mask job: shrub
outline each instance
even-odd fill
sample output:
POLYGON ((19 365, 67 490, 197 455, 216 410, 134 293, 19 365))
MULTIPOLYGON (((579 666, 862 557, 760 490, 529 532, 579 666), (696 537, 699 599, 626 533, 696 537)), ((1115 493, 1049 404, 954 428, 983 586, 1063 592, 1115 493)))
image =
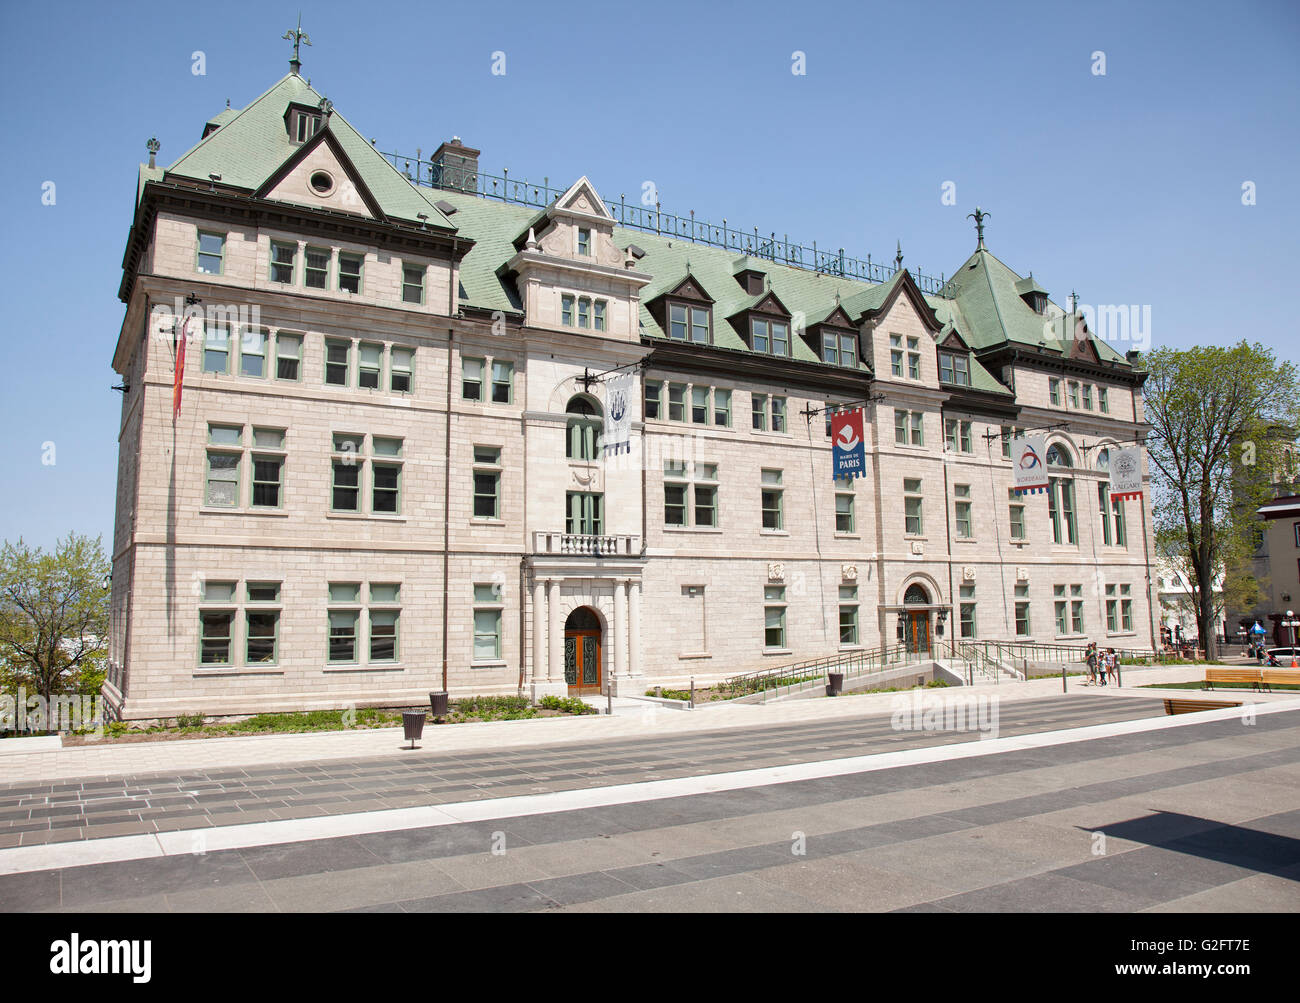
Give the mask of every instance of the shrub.
POLYGON ((181 729, 196 728, 202 727, 204 723, 204 717, 200 712, 192 715, 178 715, 177 720, 177 727, 181 729))
POLYGON ((580 715, 596 713, 596 709, 578 698, 570 697, 544 696, 538 704, 541 708, 560 711, 564 713, 580 715))

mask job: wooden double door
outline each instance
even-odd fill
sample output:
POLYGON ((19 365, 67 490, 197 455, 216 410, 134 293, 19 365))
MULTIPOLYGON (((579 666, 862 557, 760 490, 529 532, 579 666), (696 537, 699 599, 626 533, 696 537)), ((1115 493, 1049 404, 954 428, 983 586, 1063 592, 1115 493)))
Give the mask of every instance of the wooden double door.
POLYGON ((910 653, 930 653, 930 617, 928 611, 907 611, 904 624, 906 649, 910 653))
POLYGON ((602 632, 600 622, 592 611, 584 606, 571 613, 565 624, 564 647, 564 677, 570 694, 575 696, 597 694, 601 692, 603 675, 602 632))

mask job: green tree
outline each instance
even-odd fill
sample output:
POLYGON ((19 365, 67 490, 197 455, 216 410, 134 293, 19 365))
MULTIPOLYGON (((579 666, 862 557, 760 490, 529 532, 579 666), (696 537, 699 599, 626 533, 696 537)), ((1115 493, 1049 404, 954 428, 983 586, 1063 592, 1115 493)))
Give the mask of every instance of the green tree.
POLYGON ((1255 509, 1271 497, 1273 477, 1259 474, 1280 468, 1282 443, 1274 431, 1279 426, 1294 426, 1300 389, 1296 368, 1287 362, 1279 363, 1265 346, 1243 342, 1233 347, 1199 346, 1184 350, 1158 348, 1142 360, 1150 374, 1144 386, 1145 417, 1153 428, 1147 444, 1152 465, 1153 508, 1158 540, 1185 556, 1199 631, 1210 659, 1217 657, 1213 628, 1216 599, 1214 585, 1216 575, 1223 575, 1224 602, 1233 605, 1259 587, 1249 576, 1249 559, 1257 537, 1255 509))
POLYGON ((110 597, 105 584, 110 567, 100 539, 70 534, 50 553, 27 546, 20 537, 16 544, 5 541, 0 552, 0 653, 12 682, 29 687, 48 700, 53 695, 80 690, 94 679, 108 642, 110 597))

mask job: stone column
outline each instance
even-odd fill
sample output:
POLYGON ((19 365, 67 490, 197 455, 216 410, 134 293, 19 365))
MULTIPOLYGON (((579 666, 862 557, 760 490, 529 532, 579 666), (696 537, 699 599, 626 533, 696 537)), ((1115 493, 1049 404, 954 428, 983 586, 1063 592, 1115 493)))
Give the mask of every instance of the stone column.
POLYGON ((546 679, 549 684, 559 683, 563 686, 563 624, 560 618, 560 583, 554 579, 547 579, 547 598, 549 629, 549 654, 546 679))
POLYGON ((620 579, 615 584, 613 625, 612 634, 614 680, 622 681, 626 674, 626 626, 627 582, 620 579))
POLYGON ((532 612, 532 629, 533 633, 532 656, 533 663, 532 680, 534 684, 546 681, 549 676, 546 643, 547 606, 545 596, 545 582, 540 578, 535 578, 533 585, 532 612))
POLYGON ((641 658, 641 624, 640 620, 641 594, 642 586, 640 581, 634 580, 630 583, 628 598, 629 602, 629 616, 628 671, 630 676, 636 677, 644 674, 641 658))

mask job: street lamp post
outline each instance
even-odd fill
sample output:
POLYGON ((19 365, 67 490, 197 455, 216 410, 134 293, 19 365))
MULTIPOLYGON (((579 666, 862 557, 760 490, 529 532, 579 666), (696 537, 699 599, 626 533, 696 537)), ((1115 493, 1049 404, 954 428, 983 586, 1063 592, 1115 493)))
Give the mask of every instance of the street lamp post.
POLYGON ((1296 622, 1294 618, 1296 616, 1292 610, 1287 610, 1287 625, 1290 631, 1291 651, 1292 652, 1290 666, 1292 668, 1298 668, 1295 650, 1295 642, 1296 644, 1295 632, 1296 622))

